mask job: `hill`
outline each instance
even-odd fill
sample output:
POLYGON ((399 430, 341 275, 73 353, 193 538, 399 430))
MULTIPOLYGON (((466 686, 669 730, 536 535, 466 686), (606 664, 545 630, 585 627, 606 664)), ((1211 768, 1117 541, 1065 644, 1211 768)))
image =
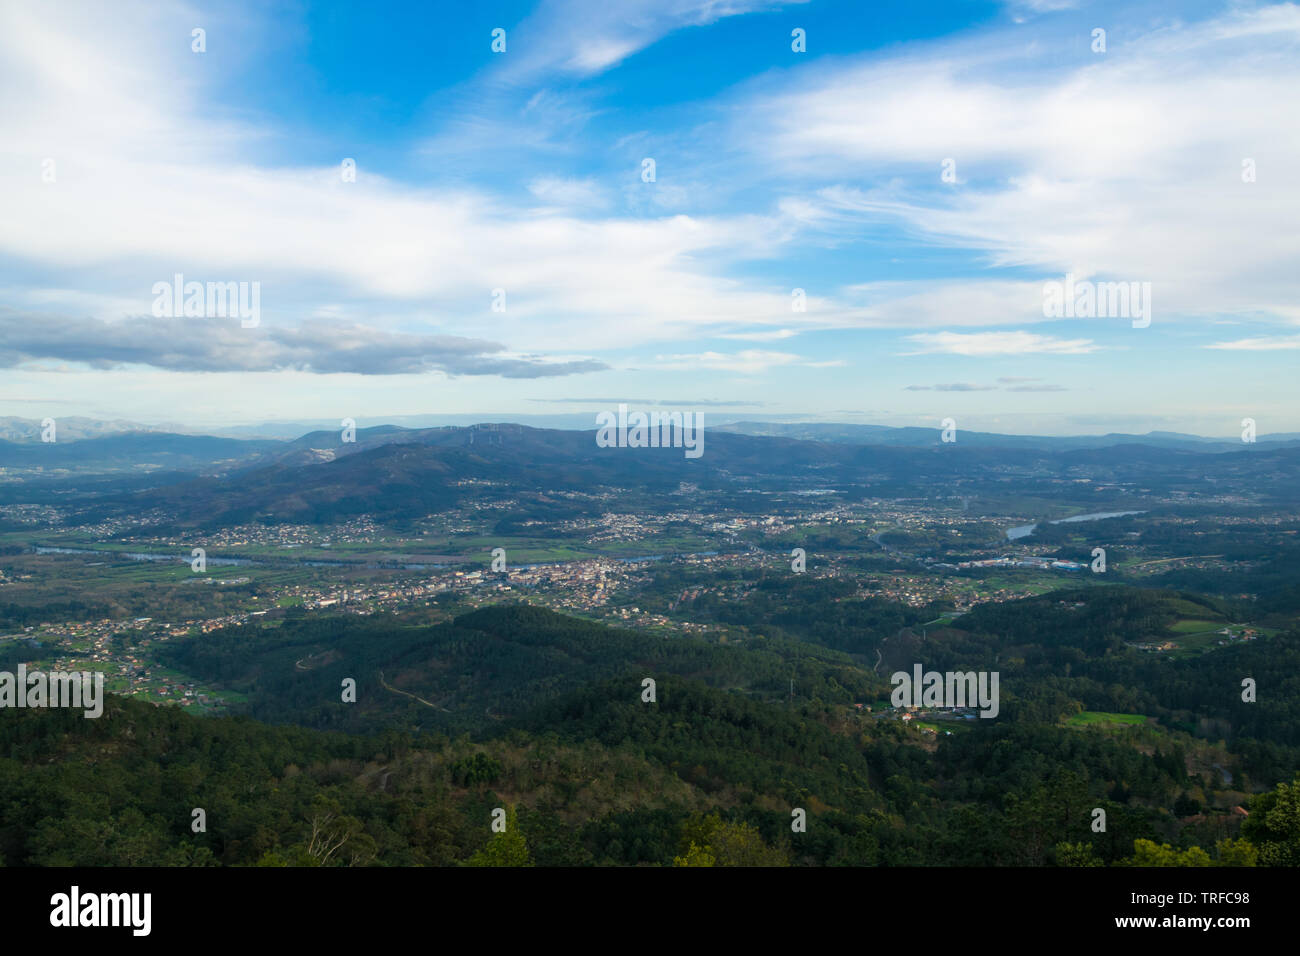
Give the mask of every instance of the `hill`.
POLYGON ((249 522, 331 522, 367 513, 381 521, 399 524, 470 501, 505 502, 513 513, 547 520, 608 510, 608 503, 580 499, 597 493, 619 495, 623 509, 659 507, 688 482, 720 507, 753 507, 755 493, 813 491, 836 488, 849 497, 978 494, 1041 496, 1048 491, 1069 501, 1095 502, 1094 487, 1128 483, 1161 494, 1199 493, 1213 480, 1221 493, 1236 490, 1262 499, 1293 500, 1300 492, 1300 447, 1286 445, 1225 452, 1200 452, 1135 445, 1058 452, 939 443, 917 448, 849 445, 707 431, 703 456, 688 459, 681 448, 601 448, 593 433, 535 429, 510 424, 408 431, 374 430, 356 450, 343 442, 327 457, 311 437, 273 464, 248 466, 225 476, 196 479, 127 495, 106 495, 87 502, 77 517, 86 523, 127 514, 145 514, 170 520, 176 529, 209 529, 249 522))
POLYGON ((793 679, 800 695, 844 703, 876 695, 884 685, 839 652, 789 641, 754 639, 742 645, 723 645, 693 637, 662 638, 602 625, 524 605, 487 607, 434 626, 405 626, 391 619, 339 617, 291 620, 276 628, 235 628, 171 643, 165 657, 176 668, 249 696, 249 713, 259 719, 333 729, 365 730, 383 726, 482 731, 589 683, 620 676, 630 696, 639 695, 643 677, 684 676, 767 700, 783 700, 793 679), (339 688, 347 676, 357 680, 357 704, 343 704, 339 688))

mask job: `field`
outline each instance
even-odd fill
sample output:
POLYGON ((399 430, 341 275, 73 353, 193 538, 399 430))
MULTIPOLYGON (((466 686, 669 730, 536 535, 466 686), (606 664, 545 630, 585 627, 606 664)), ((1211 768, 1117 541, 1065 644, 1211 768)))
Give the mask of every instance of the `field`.
POLYGON ((1084 711, 1069 718, 1065 721, 1067 726, 1140 726, 1146 724, 1148 718, 1142 715, 1136 715, 1104 712, 1084 711))

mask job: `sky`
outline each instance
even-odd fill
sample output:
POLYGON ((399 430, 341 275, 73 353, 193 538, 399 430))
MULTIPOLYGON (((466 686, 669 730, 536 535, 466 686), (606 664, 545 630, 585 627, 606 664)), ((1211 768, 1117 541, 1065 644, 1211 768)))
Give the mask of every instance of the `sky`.
POLYGON ((266 421, 353 419, 362 427, 405 415, 473 415, 490 422, 633 406, 694 408, 708 421, 763 419, 961 427, 1024 434, 1180 431, 1228 437, 1250 416, 1262 435, 1300 429, 1300 5, 1236 3, 949 3, 744 0, 544 0, 526 3, 271 2, 206 4, 5 0, 0 18, 0 416, 117 419, 212 428, 266 421), (1044 301, 1069 278, 1072 291, 1123 282, 1146 313, 1050 314, 1044 301), (229 315, 207 284, 244 292, 245 313, 229 315))

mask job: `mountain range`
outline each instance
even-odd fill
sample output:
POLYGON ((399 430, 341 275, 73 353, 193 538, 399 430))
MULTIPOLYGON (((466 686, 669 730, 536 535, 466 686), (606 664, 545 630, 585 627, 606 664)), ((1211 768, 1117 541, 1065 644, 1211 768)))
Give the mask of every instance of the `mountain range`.
MULTIPOLYGON (((762 494, 839 493, 851 499, 955 495, 1052 496, 1083 504, 1113 502, 1131 491, 1183 496, 1208 492, 1290 501, 1300 492, 1300 443, 1279 442, 1229 446, 1197 441, 1163 444, 1129 443, 1062 448, 961 440, 947 445, 929 431, 929 445, 867 444, 707 430, 701 458, 686 458, 682 448, 601 448, 592 432, 535 428, 506 423, 411 430, 388 426, 357 430, 354 441, 343 442, 340 432, 312 432, 288 443, 135 433, 51 446, 9 443, 0 447, 0 468, 27 464, 45 454, 61 467, 90 471, 107 461, 138 469, 130 485, 99 487, 65 499, 87 521, 155 511, 182 528, 210 528, 248 522, 327 522, 364 514, 395 523, 453 508, 470 500, 493 501, 510 512, 548 521, 618 509, 662 508, 668 498, 697 489, 716 502, 752 511, 762 494), (141 468, 167 469, 152 482, 140 480, 141 468), (621 505, 599 496, 623 495, 621 505)), ((33 498, 22 499, 22 483, 3 488, 7 500, 40 500, 41 482, 28 481, 33 498)))

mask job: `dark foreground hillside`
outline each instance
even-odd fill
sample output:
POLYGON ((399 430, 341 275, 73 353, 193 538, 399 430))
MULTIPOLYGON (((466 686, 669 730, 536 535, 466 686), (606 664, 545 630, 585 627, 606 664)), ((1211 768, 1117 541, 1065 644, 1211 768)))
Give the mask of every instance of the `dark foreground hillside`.
MULTIPOLYGON (((684 643, 673 651, 637 646, 650 640, 529 608, 499 608, 463 617, 447 628, 415 628, 382 652, 366 622, 356 624, 376 654, 396 654, 397 680, 439 680, 429 662, 451 659, 458 668, 485 652, 496 664, 477 673, 476 697, 449 701, 472 708, 499 706, 473 731, 411 728, 404 704, 387 727, 377 711, 354 733, 258 722, 247 717, 204 718, 115 697, 96 721, 60 710, 6 710, 0 714, 0 852, 8 865, 711 865, 951 865, 1294 864, 1300 861, 1300 790, 1289 740, 1270 740, 1265 725, 1231 745, 1162 724, 1122 727, 1071 724, 1089 684, 1068 684, 1010 703, 997 721, 974 720, 950 735, 918 729, 843 702, 880 684, 839 652, 790 642, 753 649, 715 647, 694 665, 715 678, 706 684, 686 665, 707 651, 684 643), (805 655, 826 692, 791 702, 766 685, 783 654, 805 655), (1226 792, 1207 761, 1250 761, 1249 747, 1268 752, 1253 764, 1253 791, 1226 792), (655 701, 643 700, 640 673, 658 665, 655 701), (1106 811, 1105 832, 1092 829, 1098 809, 1106 811), (505 833, 490 828, 498 808, 505 833)), ((1293 660, 1300 637, 1291 633, 1249 650, 1263 686, 1273 665, 1293 660)), ((312 672, 292 670, 303 634, 289 629, 271 657, 316 693, 312 672)), ((339 624, 332 642, 354 657, 366 642, 339 624)), ((1181 694, 1182 678, 1149 692, 1181 694)), ((1207 680, 1192 663, 1185 679, 1207 680)), ((1289 713, 1276 722, 1289 738, 1289 713)))

